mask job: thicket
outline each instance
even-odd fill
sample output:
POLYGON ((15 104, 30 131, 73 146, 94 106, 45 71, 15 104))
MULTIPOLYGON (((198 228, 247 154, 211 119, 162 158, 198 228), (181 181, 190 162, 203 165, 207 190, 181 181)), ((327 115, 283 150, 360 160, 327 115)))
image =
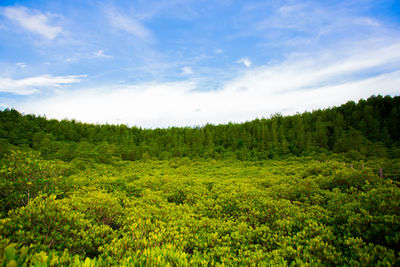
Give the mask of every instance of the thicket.
POLYGON ((195 128, 178 128, 147 130, 134 127, 84 124, 73 121, 56 121, 30 115, 22 115, 14 110, 6 110, 0 113, 0 230, 0 266, 308 266, 393 266, 400 265, 400 210, 399 97, 384 97, 377 96, 358 103, 350 102, 340 107, 287 117, 277 116, 241 124, 211 125, 195 128))
MULTIPOLYGON (((83 170, 70 163, 61 163, 64 174, 60 178, 59 171, 49 172, 46 181, 55 184, 56 190, 45 192, 34 191, 28 205, 21 202, 25 197, 25 193, 11 195, 5 199, 12 198, 15 207, 8 206, 7 214, 0 221, 0 262, 5 266, 29 265, 44 266, 66 265, 85 266, 243 266, 291 265, 296 266, 313 265, 328 266, 345 265, 360 266, 383 265, 387 266, 398 265, 400 260, 400 195, 399 182, 379 177, 369 166, 374 166, 376 161, 354 162, 353 166, 332 160, 318 161, 307 158, 262 161, 214 160, 182 158, 171 160, 122 161, 114 165, 96 164, 83 170)), ((34 160, 24 152, 14 152, 3 162, 0 178, 19 188, 21 179, 15 179, 8 176, 9 157, 15 157, 15 153, 22 153, 27 162, 34 160)), ((29 173, 34 173, 42 163, 40 159, 33 165, 25 165, 29 173)))

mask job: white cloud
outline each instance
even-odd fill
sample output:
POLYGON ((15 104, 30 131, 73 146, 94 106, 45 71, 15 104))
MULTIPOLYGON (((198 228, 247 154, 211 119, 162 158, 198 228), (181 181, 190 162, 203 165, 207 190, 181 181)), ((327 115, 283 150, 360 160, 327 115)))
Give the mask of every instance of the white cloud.
POLYGON ((153 38, 151 31, 146 28, 140 21, 133 16, 127 16, 118 11, 112 7, 107 7, 105 11, 112 26, 117 29, 122 30, 133 35, 138 38, 145 41, 151 41, 153 38))
POLYGON ((115 88, 109 91, 96 88, 82 91, 65 92, 50 98, 27 102, 17 107, 24 112, 40 114, 46 114, 47 117, 61 119, 68 117, 87 122, 98 123, 125 123, 149 128, 175 126, 202 125, 209 123, 226 123, 230 121, 240 122, 253 119, 257 117, 265 117, 277 112, 285 114, 292 114, 298 111, 302 111, 342 104, 349 100, 357 100, 361 97, 365 98, 373 94, 393 94, 398 89, 395 85, 400 83, 400 71, 359 81, 321 87, 308 90, 302 90, 291 92, 271 93, 267 90, 234 90, 228 84, 222 91, 193 91, 196 85, 186 82, 167 84, 143 84, 135 86, 115 88))
POLYGON ((355 22, 361 25, 375 27, 381 26, 381 25, 378 21, 368 17, 359 17, 361 18, 357 18, 356 17, 355 22))
POLYGON ((284 5, 278 8, 278 13, 283 16, 287 17, 288 16, 292 16, 297 14, 300 13, 304 6, 301 4, 298 4, 294 5, 284 5))
POLYGON ((49 24, 49 17, 37 11, 31 10, 25 7, 5 7, 0 9, 1 13, 9 19, 17 23, 22 27, 32 32, 40 35, 48 39, 53 39, 58 36, 62 32, 62 28, 58 26, 53 26, 49 24))
POLYGON ((199 91, 200 81, 196 79, 172 83, 153 83, 123 84, 71 91, 63 90, 51 97, 30 99, 25 102, 20 102, 16 108, 26 113, 44 114, 50 118, 74 118, 82 121, 96 123, 125 123, 149 128, 175 126, 202 125, 209 123, 226 123, 230 121, 240 122, 260 117, 266 117, 277 112, 288 114, 343 104, 349 100, 356 100, 369 97, 373 94, 398 94, 400 79, 400 45, 394 45, 376 49, 372 47, 368 50, 333 55, 320 53, 307 57, 293 56, 284 62, 255 68, 245 71, 238 77, 223 84, 220 90, 212 91, 199 91), (377 74, 382 67, 384 72, 377 74), (393 66, 388 70, 388 66, 393 66))
POLYGON ((190 75, 194 73, 191 67, 183 67, 182 69, 182 73, 180 74, 185 75, 190 75))
MULTIPOLYGON (((390 30, 393 36, 399 36, 395 31, 397 27, 389 26, 391 22, 382 20, 376 16, 364 16, 365 12, 360 12, 360 5, 354 3, 360 1, 339 1, 328 3, 321 1, 288 1, 291 3, 280 3, 285 1, 272 1, 274 2, 265 6, 261 16, 257 16, 261 13, 254 13, 254 9, 243 11, 245 21, 241 21, 241 28, 240 37, 247 36, 255 36, 263 39, 263 45, 269 49, 279 47, 280 49, 301 50, 308 49, 308 51, 322 47, 327 48, 330 46, 336 47, 343 41, 348 43, 360 40, 366 40, 370 38, 382 38, 390 30)), ((368 4, 370 11, 373 11, 373 5, 368 4)))
POLYGON ((22 68, 22 69, 27 67, 27 64, 23 62, 17 62, 15 65, 21 68, 22 68))
POLYGON ((104 50, 101 50, 97 51, 93 53, 93 57, 98 58, 105 58, 112 59, 113 57, 112 55, 108 55, 104 53, 104 50))
POLYGON ((30 95, 40 91, 38 89, 45 88, 60 88, 63 86, 71 84, 80 82, 82 77, 83 78, 87 76, 83 75, 75 75, 61 76, 41 75, 43 76, 38 76, 21 79, 16 80, 9 78, 4 78, 0 77, 0 92, 5 92, 20 95, 30 95))
POLYGON ((236 63, 240 63, 245 65, 246 67, 250 67, 252 63, 248 58, 242 58, 237 61, 236 62, 236 63))

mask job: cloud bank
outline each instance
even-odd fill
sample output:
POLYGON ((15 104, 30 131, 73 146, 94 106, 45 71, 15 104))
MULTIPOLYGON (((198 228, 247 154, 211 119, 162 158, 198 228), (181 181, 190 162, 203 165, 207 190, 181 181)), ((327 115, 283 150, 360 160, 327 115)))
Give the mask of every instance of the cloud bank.
POLYGON ((290 114, 342 104, 349 100, 355 100, 368 97, 373 94, 393 95, 399 92, 400 72, 396 66, 382 74, 371 74, 371 71, 400 63, 400 43, 378 49, 371 49, 349 54, 345 53, 331 55, 324 53, 305 56, 294 56, 280 63, 249 69, 238 77, 224 83, 219 90, 209 91, 201 90, 198 80, 191 79, 180 82, 166 83, 140 83, 128 85, 115 85, 70 91, 61 91, 57 95, 46 98, 32 99, 28 102, 18 104, 17 108, 25 112, 45 115, 52 118, 62 119, 67 117, 94 123, 123 123, 150 128, 158 127, 203 125, 207 123, 226 123, 230 121, 241 122, 259 117, 267 117, 275 113, 290 114))

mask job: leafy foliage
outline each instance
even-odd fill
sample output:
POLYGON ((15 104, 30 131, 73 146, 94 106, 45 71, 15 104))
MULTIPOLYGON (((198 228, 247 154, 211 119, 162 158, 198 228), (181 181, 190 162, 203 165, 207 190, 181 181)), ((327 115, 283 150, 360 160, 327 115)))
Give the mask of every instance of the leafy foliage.
POLYGON ((400 266, 400 152, 399 140, 400 134, 399 97, 378 97, 352 102, 340 107, 285 117, 279 115, 242 124, 210 125, 194 128, 178 128, 147 130, 134 127, 84 124, 73 121, 59 121, 21 114, 14 110, 6 110, 0 113, 0 232, 0 266, 319 266, 400 266))
MULTIPOLYGON (((356 161, 352 167, 334 160, 320 161, 304 158, 283 161, 193 160, 183 158, 174 160, 122 162, 118 165, 97 164, 69 175, 67 184, 59 189, 64 194, 54 195, 39 195, 27 205, 11 210, 6 217, 0 220, 0 249, 9 251, 11 246, 15 248, 15 260, 38 266, 68 265, 83 266, 133 265, 178 266, 229 265, 320 265, 329 266, 350 264, 355 265, 395 265, 399 264, 400 230, 400 190, 396 181, 382 178, 366 165, 363 170, 356 161)), ((3 255, 3 264, 9 264, 11 257, 3 255)))
POLYGON ((62 163, 57 164, 53 161, 42 160, 39 156, 39 154, 31 151, 13 150, 3 158, 1 162, 0 175, 0 213, 28 204, 30 200, 36 197, 40 191, 51 193, 56 193, 57 189, 57 185, 67 169, 62 163))

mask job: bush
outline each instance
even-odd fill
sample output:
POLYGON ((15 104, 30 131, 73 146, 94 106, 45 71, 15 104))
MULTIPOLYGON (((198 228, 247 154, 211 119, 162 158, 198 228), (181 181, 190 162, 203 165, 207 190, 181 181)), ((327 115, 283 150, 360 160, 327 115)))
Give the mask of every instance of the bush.
POLYGON ((52 161, 47 161, 40 159, 40 155, 41 154, 29 151, 24 152, 18 150, 14 150, 1 161, 0 178, 0 213, 4 213, 9 210, 28 205, 29 201, 37 196, 39 192, 48 193, 56 193, 58 181, 67 170, 64 166, 52 161))
POLYGON ((64 200, 56 200, 54 195, 48 197, 40 195, 32 201, 25 207, 10 211, 7 218, 0 220, 0 236, 7 238, 12 242, 17 243, 23 246, 28 246, 35 252, 46 251, 50 249, 61 251, 67 249, 72 253, 92 257, 98 255, 98 248, 106 244, 112 237, 112 229, 106 225, 98 225, 85 218, 85 214, 72 209, 64 200))

